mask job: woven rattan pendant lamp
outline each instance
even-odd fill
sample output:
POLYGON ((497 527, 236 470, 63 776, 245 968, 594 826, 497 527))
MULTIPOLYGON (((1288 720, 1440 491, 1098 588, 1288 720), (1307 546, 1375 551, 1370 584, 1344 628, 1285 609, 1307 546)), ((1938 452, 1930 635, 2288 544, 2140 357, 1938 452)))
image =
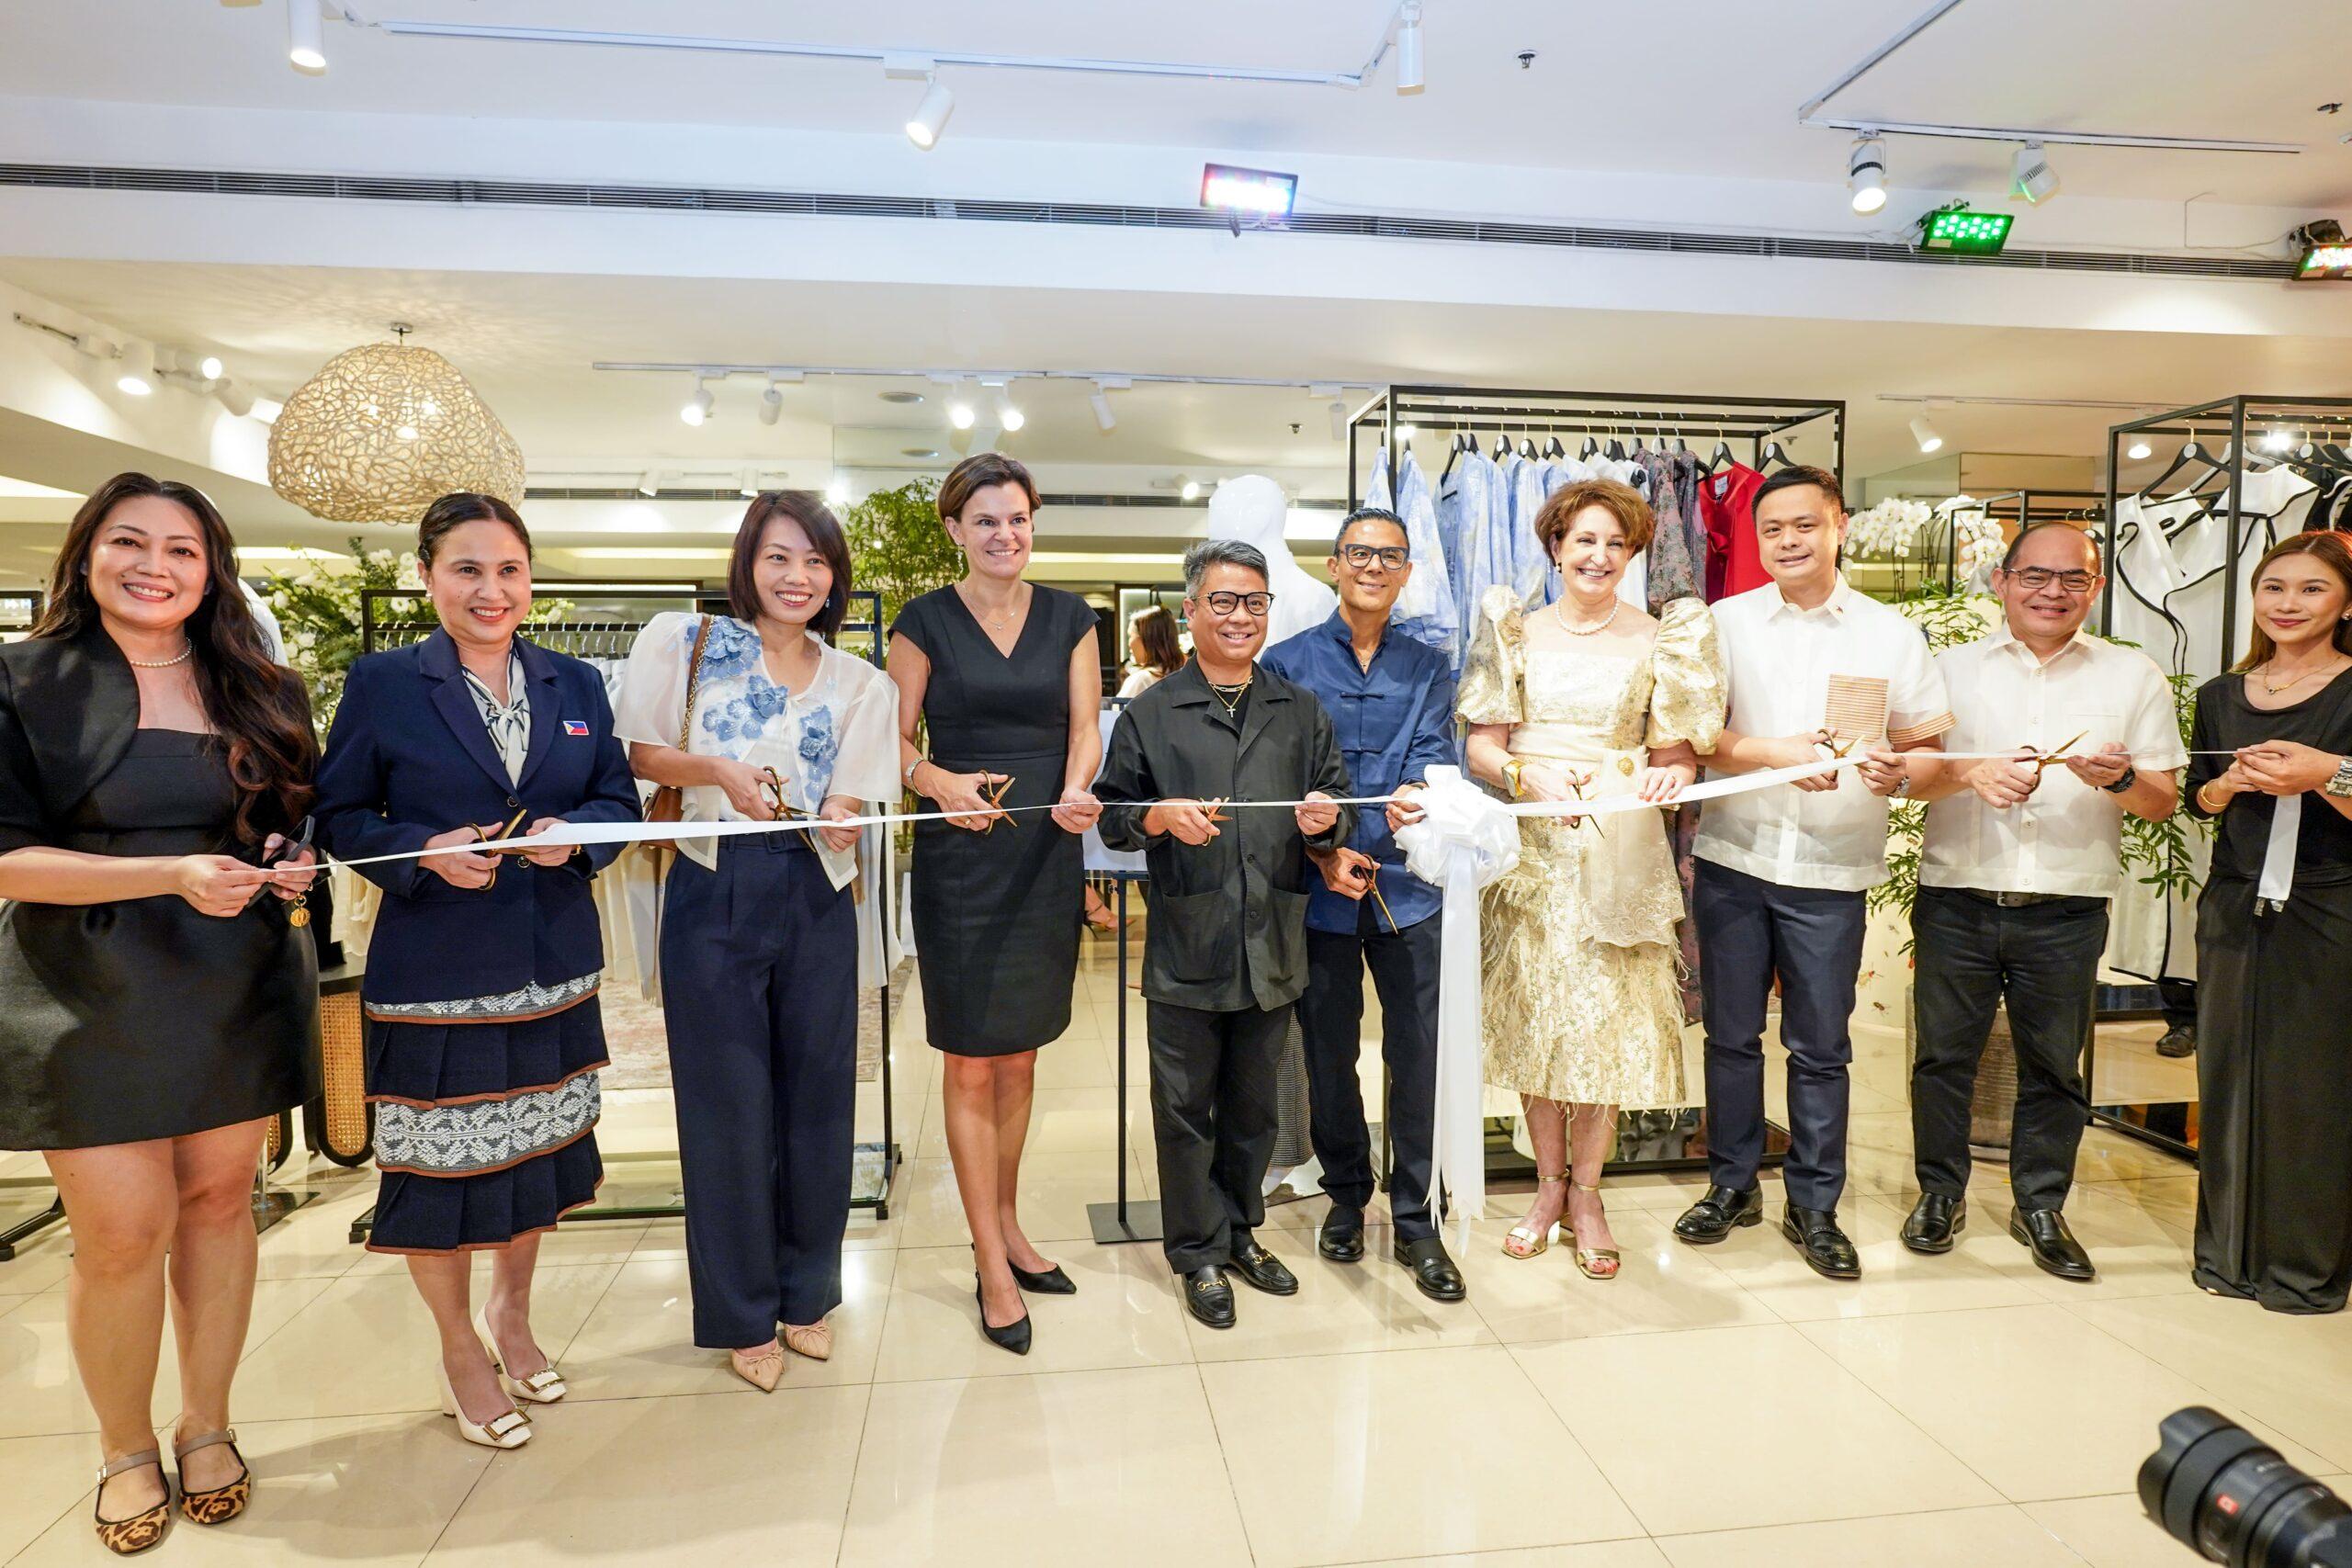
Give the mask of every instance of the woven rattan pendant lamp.
POLYGON ((434 500, 456 491, 489 493, 519 506, 525 485, 525 462, 518 444, 456 368, 433 350, 406 345, 407 323, 392 323, 396 342, 364 344, 338 355, 288 398, 270 432, 269 479, 276 492, 322 520, 399 525, 413 524, 434 500))

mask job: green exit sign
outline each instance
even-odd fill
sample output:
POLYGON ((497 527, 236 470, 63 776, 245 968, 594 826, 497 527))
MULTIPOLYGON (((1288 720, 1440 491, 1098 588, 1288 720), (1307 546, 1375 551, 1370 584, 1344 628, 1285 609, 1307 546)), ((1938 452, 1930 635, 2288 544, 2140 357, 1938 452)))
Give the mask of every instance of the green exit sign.
POLYGON ((1997 254, 2003 250, 2015 218, 2011 214, 1977 212, 1961 207, 1930 213, 1923 221, 1921 248, 1966 254, 1997 254))

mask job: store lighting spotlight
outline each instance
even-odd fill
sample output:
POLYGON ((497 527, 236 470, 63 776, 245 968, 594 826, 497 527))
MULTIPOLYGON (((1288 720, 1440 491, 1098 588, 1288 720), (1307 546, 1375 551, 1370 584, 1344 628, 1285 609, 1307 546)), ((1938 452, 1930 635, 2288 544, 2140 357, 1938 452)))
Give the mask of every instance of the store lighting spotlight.
POLYGON ((306 73, 322 74, 327 70, 327 62, 323 49, 323 30, 320 0, 287 0, 288 33, 288 60, 294 68, 306 73))
POLYGON ((1025 425, 1025 414, 1008 393, 1001 393, 996 401, 997 420, 1004 432, 1011 433, 1020 432, 1025 425))
POLYGON ((1098 383, 1089 398, 1089 405, 1100 432, 1108 434, 1115 427, 1116 422, 1106 390, 1098 383))
POLYGON ((203 380, 211 381, 221 379, 226 369, 222 361, 218 355, 202 355, 195 361, 195 370, 203 380))
POLYGON ((2153 456, 2153 446, 2145 437, 2134 437, 2126 451, 2126 457, 2132 461, 2143 460, 2153 456))
POLYGON ((829 505, 839 507, 845 504, 850 501, 850 488, 845 479, 836 476, 828 485, 825 494, 829 505))
POLYGON ((1197 501, 1202 488, 1199 482, 1188 478, 1182 481, 1180 489, 1181 498, 1187 502, 1197 501))
POLYGON ((639 476, 636 487, 638 493, 648 498, 657 497, 659 493, 659 481, 657 474, 651 470, 647 470, 639 476))
POLYGON ((223 409, 233 417, 245 417, 254 412, 256 399, 252 391, 225 378, 214 378, 211 394, 223 409))
POLYGON ((1401 96, 1419 95, 1425 86, 1422 28, 1422 7, 1419 0, 1406 0, 1399 9, 1396 39, 1396 92, 1401 96))
POLYGON ((2018 150, 2013 162, 2013 194, 2031 204, 2039 204, 2056 193, 2060 185, 2059 177, 2050 164, 2040 141, 2029 141, 2018 150))
POLYGON ((1344 442, 1347 435, 1347 409, 1343 400, 1335 398, 1328 405, 1331 434, 1334 442, 1344 442))
POLYGON ((951 400, 948 406, 948 416, 952 428, 960 431, 969 431, 976 422, 976 412, 971 403, 959 394, 951 400))
POLYGON ((1851 208, 1855 214, 1868 216, 1882 210, 1886 204, 1884 149, 1883 141, 1874 135, 1857 138, 1849 152, 1848 183, 1849 187, 1851 208))
POLYGON ((715 397, 710 388, 699 377, 696 381, 696 389, 691 399, 681 408, 680 416, 683 422, 690 426, 699 426, 705 423, 714 408, 715 397))
POLYGON ((2285 453, 2292 449, 2295 445, 2295 434, 2284 426, 2275 426, 2264 435, 2262 445, 2265 450, 2273 453, 2285 453))
POLYGON ((1940 449, 1944 444, 1943 439, 1923 414, 1909 421, 1909 428, 1922 454, 1931 454, 1940 449))
POLYGON ((910 141, 920 150, 928 151, 935 147, 952 113, 955 100, 952 92, 934 77, 929 78, 929 85, 913 115, 905 122, 904 130, 910 141))
POLYGON ((134 342, 125 345, 121 352, 121 367, 118 375, 117 385, 121 391, 131 395, 144 397, 153 393, 156 372, 154 349, 149 344, 134 342))
POLYGON ((759 492, 757 470, 746 468, 743 473, 739 483, 738 491, 739 496, 745 499, 755 499, 759 492))
POLYGON ((778 423, 782 412, 783 400, 779 383, 772 378, 762 394, 758 415, 762 424, 772 426, 778 423))

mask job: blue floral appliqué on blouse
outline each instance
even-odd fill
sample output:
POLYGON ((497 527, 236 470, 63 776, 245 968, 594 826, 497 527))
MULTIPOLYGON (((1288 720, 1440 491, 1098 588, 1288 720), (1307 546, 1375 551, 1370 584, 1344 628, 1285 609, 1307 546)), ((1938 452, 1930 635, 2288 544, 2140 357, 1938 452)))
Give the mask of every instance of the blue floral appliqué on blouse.
MULTIPOLYGON (((756 630, 729 616, 715 616, 704 646, 701 669, 706 677, 727 677, 751 670, 761 658, 762 645, 756 630)), ((685 618, 682 632, 684 647, 690 656, 698 624, 693 617, 685 618)))
POLYGON ((832 712, 829 707, 819 706, 810 710, 803 717, 797 752, 813 774, 829 778, 841 744, 832 712))
MULTIPOLYGON (((763 735, 771 718, 786 710, 793 696, 789 690, 770 682, 760 670, 752 671, 743 694, 703 711, 701 721, 704 731, 724 744, 753 742, 763 735)), ((755 637, 752 644, 755 658, 758 645, 755 637)), ((715 629, 711 638, 715 644, 718 635, 715 629)))

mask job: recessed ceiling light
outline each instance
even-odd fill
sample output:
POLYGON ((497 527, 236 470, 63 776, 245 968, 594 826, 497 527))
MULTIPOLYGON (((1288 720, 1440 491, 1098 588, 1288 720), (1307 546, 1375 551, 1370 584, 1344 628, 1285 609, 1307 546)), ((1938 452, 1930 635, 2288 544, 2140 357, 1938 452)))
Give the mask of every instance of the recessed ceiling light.
POLYGON ((902 457, 919 459, 934 459, 940 457, 942 454, 936 449, 914 447, 901 448, 902 457))
POLYGON ((922 393, 908 390, 899 389, 883 391, 877 395, 880 400, 898 405, 911 405, 922 403, 925 400, 922 393))

